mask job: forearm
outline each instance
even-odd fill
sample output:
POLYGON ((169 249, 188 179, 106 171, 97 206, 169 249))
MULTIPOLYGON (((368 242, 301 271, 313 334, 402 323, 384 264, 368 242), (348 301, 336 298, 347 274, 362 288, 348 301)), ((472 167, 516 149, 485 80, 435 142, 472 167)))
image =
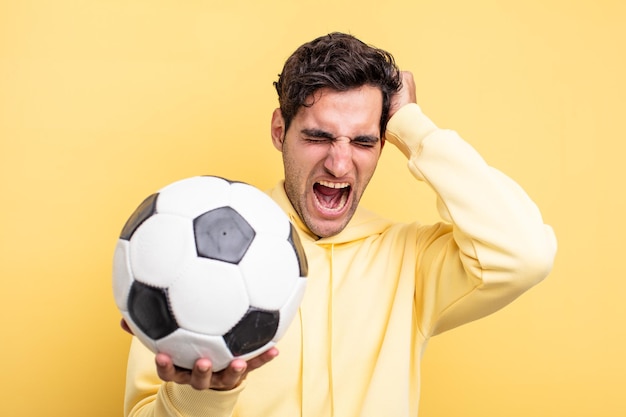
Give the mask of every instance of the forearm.
POLYGON ((454 132, 437 128, 421 111, 417 105, 411 104, 400 109, 389 122, 387 136, 390 141, 396 144, 409 159, 408 166, 415 177, 429 184, 438 196, 438 207, 441 217, 453 225, 453 239, 458 248, 463 271, 476 281, 476 286, 485 291, 495 288, 499 292, 480 315, 487 314, 502 306, 545 277, 551 268, 556 248, 556 242, 552 229, 544 224, 540 212, 525 192, 513 181, 497 170, 487 165, 480 155, 454 132))

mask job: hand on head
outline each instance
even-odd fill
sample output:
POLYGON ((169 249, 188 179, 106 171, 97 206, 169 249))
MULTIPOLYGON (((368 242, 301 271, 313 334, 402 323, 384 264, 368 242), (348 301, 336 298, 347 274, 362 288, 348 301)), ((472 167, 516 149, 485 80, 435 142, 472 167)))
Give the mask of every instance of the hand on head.
POLYGON ((392 97, 389 114, 389 119, 402 107, 407 104, 417 102, 416 97, 416 87, 412 72, 406 71, 401 71, 402 81, 402 86, 400 90, 395 94, 392 97))

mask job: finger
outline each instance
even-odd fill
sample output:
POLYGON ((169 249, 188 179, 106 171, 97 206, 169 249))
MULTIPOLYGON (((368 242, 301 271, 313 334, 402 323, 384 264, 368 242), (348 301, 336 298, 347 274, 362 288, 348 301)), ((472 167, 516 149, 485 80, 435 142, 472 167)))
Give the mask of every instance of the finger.
POLYGON ((416 86, 413 75, 410 71, 402 71, 402 88, 403 98, 404 104, 411 102, 416 102, 416 86))
POLYGON ((400 90, 398 91, 392 96, 390 105, 389 114, 389 119, 401 108, 405 105, 409 103, 416 102, 416 89, 412 73, 408 71, 401 71, 401 78, 402 84, 400 90))
POLYGON ((418 102, 417 101, 417 93, 416 91, 417 89, 413 74, 411 72, 407 72, 405 78, 405 79, 408 84, 409 102, 414 103, 418 102))
POLYGON ((278 356, 279 352, 277 348, 273 347, 267 351, 256 357, 251 359, 247 363, 247 368, 248 372, 258 368, 269 362, 278 356))
POLYGON ((401 71, 402 81, 403 79, 403 84, 406 83, 410 84, 414 84, 414 79, 413 75, 411 71, 408 71, 404 70, 406 71, 401 71))
POLYGON ((199 390, 203 390, 211 388, 211 381, 213 373, 212 370, 212 364, 210 360, 203 358, 197 360, 192 371, 190 376, 189 383, 194 389, 199 390))
POLYGON ((247 374, 247 364, 244 360, 238 359, 234 359, 226 369, 218 373, 214 374, 212 382, 212 388, 218 390, 229 390, 239 386, 247 374))
POLYGON ((167 382, 187 383, 190 378, 190 371, 186 370, 177 370, 173 363, 171 359, 168 355, 162 353, 158 353, 155 358, 157 373, 160 379, 167 382))
POLYGON ((121 319, 120 324, 121 328, 128 333, 132 335, 133 335, 133 333, 132 331, 125 320, 126 319, 121 319))

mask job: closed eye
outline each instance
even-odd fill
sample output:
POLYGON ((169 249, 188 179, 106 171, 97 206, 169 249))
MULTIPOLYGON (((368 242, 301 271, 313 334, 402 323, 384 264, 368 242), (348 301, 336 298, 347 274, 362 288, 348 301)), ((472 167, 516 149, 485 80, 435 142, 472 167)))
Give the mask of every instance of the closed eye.
POLYGON ((325 142, 334 140, 333 135, 328 132, 318 129, 303 129, 301 132, 305 140, 313 143, 320 142, 325 142))
POLYGON ((374 136, 358 136, 351 140, 351 144, 352 143, 358 146, 363 147, 369 148, 374 147, 378 144, 379 140, 379 138, 374 136))
MULTIPOLYGON (((331 133, 318 129, 303 129, 301 132, 304 139, 309 142, 314 143, 320 143, 331 142, 337 140, 331 133)), ((361 135, 354 138, 350 139, 350 143, 357 146, 365 148, 371 148, 376 146, 380 140, 378 137, 370 135, 361 135)))

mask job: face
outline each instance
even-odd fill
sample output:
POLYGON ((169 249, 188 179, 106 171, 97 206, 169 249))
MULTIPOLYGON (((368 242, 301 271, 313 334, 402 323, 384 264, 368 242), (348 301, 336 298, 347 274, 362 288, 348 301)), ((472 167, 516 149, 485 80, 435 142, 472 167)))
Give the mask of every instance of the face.
POLYGON ((272 120, 272 138, 275 147, 282 152, 285 175, 285 187, 286 193, 299 216, 313 233, 320 237, 328 237, 337 234, 343 230, 355 212, 361 197, 375 170, 383 146, 379 124, 382 111, 382 94, 379 88, 368 85, 342 92, 326 89, 319 90, 310 98, 314 104, 309 107, 301 107, 286 132, 280 109, 275 110, 272 120))

